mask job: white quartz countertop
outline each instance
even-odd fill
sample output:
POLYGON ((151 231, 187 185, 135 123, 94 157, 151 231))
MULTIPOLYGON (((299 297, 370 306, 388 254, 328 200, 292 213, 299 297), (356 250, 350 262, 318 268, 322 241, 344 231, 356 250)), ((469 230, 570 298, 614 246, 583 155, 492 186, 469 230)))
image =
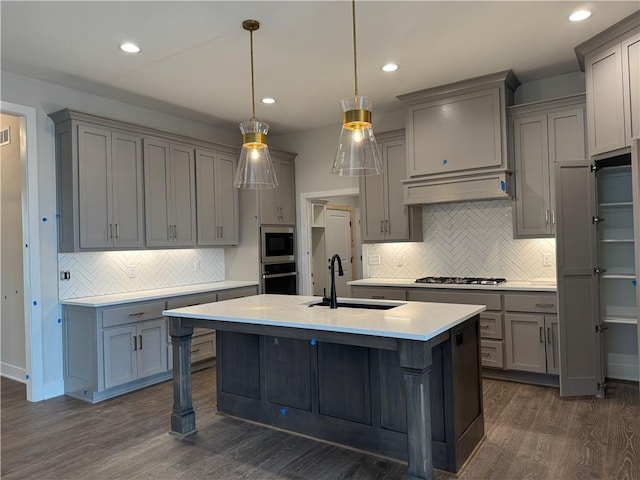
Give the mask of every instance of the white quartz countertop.
POLYGON ((289 295, 258 295, 219 302, 163 311, 163 315, 174 317, 181 317, 221 321, 347 333, 426 341, 444 332, 470 318, 486 309, 485 305, 467 305, 438 303, 355 299, 339 298, 339 302, 349 303, 386 304, 397 306, 388 310, 340 307, 334 310, 324 306, 309 307, 310 304, 320 302, 320 297, 289 295))
POLYGON ((449 284, 432 284, 416 283, 414 279, 390 278, 369 278, 359 280, 349 281, 347 285, 358 286, 400 287, 423 288, 430 288, 463 289, 505 291, 544 291, 555 292, 557 289, 557 285, 554 279, 545 279, 529 281, 507 281, 499 285, 471 285, 449 284))
POLYGON ((65 299, 59 299, 60 304, 67 305, 95 307, 103 307, 140 301, 160 299, 185 295, 250 286, 258 286, 258 281, 222 281, 220 282, 215 282, 173 287, 114 294, 96 296, 65 299))

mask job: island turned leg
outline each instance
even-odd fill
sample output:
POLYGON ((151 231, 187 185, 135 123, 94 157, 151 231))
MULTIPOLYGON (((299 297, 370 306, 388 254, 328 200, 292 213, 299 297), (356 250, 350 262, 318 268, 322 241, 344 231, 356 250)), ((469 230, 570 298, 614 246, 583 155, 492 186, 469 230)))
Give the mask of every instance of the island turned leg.
POLYGON ((408 478, 430 480, 434 478, 432 453, 432 445, 430 391, 430 382, 432 359, 432 355, 430 342, 425 342, 406 340, 400 340, 399 345, 400 365, 406 388, 407 437, 408 447, 408 478))
POLYGON ((171 416, 171 428, 170 433, 184 437, 196 432, 195 415, 192 404, 191 369, 191 340, 193 332, 193 327, 183 327, 182 318, 170 317, 169 322, 169 330, 172 342, 173 356, 173 408, 171 416))

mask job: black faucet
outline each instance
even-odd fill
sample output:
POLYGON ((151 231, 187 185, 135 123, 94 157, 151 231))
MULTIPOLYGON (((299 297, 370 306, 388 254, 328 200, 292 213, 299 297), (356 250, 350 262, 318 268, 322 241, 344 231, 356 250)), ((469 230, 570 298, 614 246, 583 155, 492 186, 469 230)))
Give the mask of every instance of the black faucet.
POLYGON ((331 296, 329 300, 330 302, 330 309, 334 309, 338 308, 335 281, 335 261, 338 261, 338 276, 344 276, 344 273, 342 265, 340 256, 338 254, 334 254, 330 261, 331 285, 331 296))

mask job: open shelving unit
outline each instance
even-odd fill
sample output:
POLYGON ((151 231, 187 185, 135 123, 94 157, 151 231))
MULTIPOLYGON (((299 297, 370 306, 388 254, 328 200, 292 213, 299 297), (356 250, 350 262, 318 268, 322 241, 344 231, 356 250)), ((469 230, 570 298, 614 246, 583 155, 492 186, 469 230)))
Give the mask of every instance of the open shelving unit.
POLYGON ((638 316, 636 293, 637 278, 635 268, 634 221, 631 165, 606 166, 597 171, 598 220, 598 263, 601 271, 599 283, 599 297, 601 321, 605 329, 602 350, 606 377, 628 380, 637 380, 638 352, 637 332, 638 316))

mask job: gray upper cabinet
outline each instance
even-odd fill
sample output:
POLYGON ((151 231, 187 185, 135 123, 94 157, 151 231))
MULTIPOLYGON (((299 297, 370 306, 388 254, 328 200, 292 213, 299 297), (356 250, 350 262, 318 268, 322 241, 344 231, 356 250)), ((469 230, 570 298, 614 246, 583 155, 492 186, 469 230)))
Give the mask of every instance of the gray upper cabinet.
POLYGON ((554 100, 514 106, 509 108, 510 126, 510 152, 513 157, 515 182, 514 211, 514 233, 516 238, 540 237, 554 237, 556 228, 555 185, 555 172, 554 165, 556 161, 579 160, 586 158, 585 132, 584 118, 585 96, 581 94, 554 100))
POLYGON ((407 145, 407 178, 404 182, 404 204, 418 204, 496 198, 509 198, 511 191, 511 167, 507 149, 507 129, 506 106, 513 104, 513 93, 519 82, 510 70, 399 96, 406 105, 407 145))
POLYGON ((296 221, 295 208, 295 170, 294 163, 296 155, 286 152, 270 148, 272 159, 279 184, 277 188, 273 189, 260 189, 258 194, 260 224, 272 224, 295 225, 296 221))
POLYGON ((402 181, 406 176, 406 142, 404 129, 378 135, 377 140, 383 164, 383 171, 381 175, 366 176, 360 177, 360 186, 362 238, 364 242, 422 241, 421 207, 408 206, 403 204, 403 196, 402 181))
POLYGON ((587 119, 590 157, 630 147, 632 138, 640 136, 640 10, 576 47, 576 54, 585 74, 587 101, 587 119))
POLYGON ((146 245, 151 247, 192 246, 196 244, 195 179, 194 146, 174 144, 160 139, 145 137, 144 142, 146 245))
POLYGON ((51 116, 56 124, 56 153, 58 189, 59 235, 59 251, 66 252, 88 250, 131 249, 144 247, 142 152, 142 137, 96 123, 67 111, 51 116))
POLYGON ((233 245, 239 243, 238 210, 238 193, 234 185, 234 179, 237 161, 236 156, 233 152, 225 152, 200 149, 196 149, 196 196, 197 218, 197 245, 202 246, 233 245))

